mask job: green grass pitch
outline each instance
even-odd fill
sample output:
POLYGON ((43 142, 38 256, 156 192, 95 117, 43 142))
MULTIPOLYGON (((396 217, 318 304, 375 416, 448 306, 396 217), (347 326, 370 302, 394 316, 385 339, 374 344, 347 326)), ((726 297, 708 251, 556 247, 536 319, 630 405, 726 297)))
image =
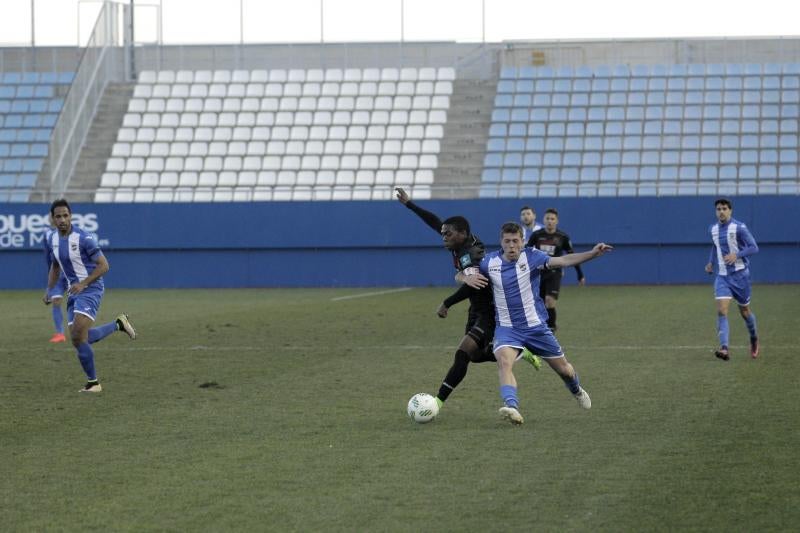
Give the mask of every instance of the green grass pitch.
POLYGON ((72 531, 84 528, 123 531, 769 531, 792 530, 800 523, 800 413, 797 390, 800 367, 800 286, 755 286, 753 304, 762 336, 762 357, 749 359, 745 323, 731 311, 732 360, 715 360, 715 308, 711 287, 566 287, 559 305, 559 338, 593 400, 592 411, 582 411, 548 367, 537 373, 523 362, 515 366, 525 424, 516 428, 500 420, 496 366, 475 364, 432 424, 416 425, 405 417, 405 403, 415 392, 436 392, 463 331, 466 305, 455 306, 445 321, 434 314, 447 289, 419 289, 353 298, 379 289, 108 291, 98 321, 110 321, 118 312, 128 312, 140 335, 135 342, 118 333, 95 345, 97 367, 105 392, 93 396, 76 392, 85 382, 72 347, 48 345, 52 320, 37 291, 4 291, 0 297, 0 517, 3 531, 72 531))

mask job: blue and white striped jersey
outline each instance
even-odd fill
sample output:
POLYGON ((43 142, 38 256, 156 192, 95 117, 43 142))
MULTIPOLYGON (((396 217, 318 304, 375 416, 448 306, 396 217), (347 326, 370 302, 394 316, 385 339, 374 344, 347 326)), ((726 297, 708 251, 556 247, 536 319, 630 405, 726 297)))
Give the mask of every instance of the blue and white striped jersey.
POLYGON ((711 225, 709 229, 712 241, 712 248, 710 254, 709 262, 717 266, 718 274, 723 276, 747 269, 749 265, 749 256, 758 252, 758 246, 745 224, 732 218, 726 224, 716 223, 711 225), (734 264, 730 265, 725 264, 723 257, 732 252, 737 254, 737 259, 734 264))
MULTIPOLYGON (((45 259, 47 266, 47 271, 49 272, 52 263, 54 259, 51 254, 49 244, 51 237, 53 233, 58 234, 57 230, 53 229, 46 229, 45 232, 45 237, 42 242, 45 254, 45 259)), ((59 276, 59 283, 61 283, 63 278, 65 280, 63 269, 59 276)), ((64 286, 66 283, 64 280, 64 286)))
MULTIPOLYGON (((96 262, 102 253, 95 236, 73 225, 70 234, 65 237, 61 237, 59 231, 54 231, 47 236, 46 245, 50 255, 50 261, 57 261, 70 286, 87 278, 96 268, 96 262)), ((104 284, 101 276, 88 287, 100 290, 104 290, 104 284)))
POLYGON ((528 328, 546 325, 548 315, 539 293, 541 268, 545 266, 550 258, 546 253, 536 249, 524 248, 516 262, 505 261, 502 256, 502 250, 488 254, 480 263, 480 272, 490 280, 495 301, 497 325, 516 328, 528 328))
POLYGON ((527 243, 533 233, 544 228, 540 223, 535 223, 533 229, 529 229, 527 226, 521 225, 524 234, 523 239, 523 243, 527 243))

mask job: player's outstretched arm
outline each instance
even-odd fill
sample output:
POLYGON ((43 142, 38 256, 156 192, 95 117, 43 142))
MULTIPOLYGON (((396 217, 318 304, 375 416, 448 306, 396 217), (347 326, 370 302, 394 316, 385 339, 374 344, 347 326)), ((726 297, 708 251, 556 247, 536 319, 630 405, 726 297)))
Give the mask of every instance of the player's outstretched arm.
POLYGON ((578 253, 573 253, 558 257, 551 257, 548 262, 548 266, 551 268, 562 268, 581 264, 613 250, 613 246, 603 243, 598 243, 590 251, 578 253))
POLYGON ((441 219, 436 215, 414 204, 405 190, 399 187, 394 190, 396 190, 396 196, 399 202, 415 213, 431 228, 438 233, 441 231, 442 223, 441 219))

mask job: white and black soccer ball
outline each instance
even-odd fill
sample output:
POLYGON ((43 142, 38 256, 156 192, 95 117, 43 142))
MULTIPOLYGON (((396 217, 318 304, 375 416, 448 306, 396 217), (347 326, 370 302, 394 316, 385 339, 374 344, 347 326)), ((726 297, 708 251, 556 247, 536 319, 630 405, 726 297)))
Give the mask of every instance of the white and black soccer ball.
POLYGON ((426 423, 431 421, 438 415, 439 409, 437 401, 432 395, 425 393, 418 393, 411 397, 407 406, 407 414, 414 422, 421 423, 426 423))

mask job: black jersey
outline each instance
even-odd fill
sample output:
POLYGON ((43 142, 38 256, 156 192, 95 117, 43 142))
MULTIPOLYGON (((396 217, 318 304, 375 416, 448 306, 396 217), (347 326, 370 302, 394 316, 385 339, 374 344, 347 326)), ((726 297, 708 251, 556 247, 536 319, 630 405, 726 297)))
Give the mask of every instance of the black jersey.
MULTIPOLYGON (((443 302, 449 307, 469 297, 473 312, 494 312, 493 294, 489 286, 479 289, 475 289, 464 284, 452 295, 443 302)), ((450 250, 454 267, 458 271, 462 271, 467 268, 473 267, 477 268, 485 255, 485 246, 477 236, 470 234, 462 247, 456 250, 450 250)), ((442 222, 439 217, 409 201, 405 205, 416 214, 431 228, 441 235, 442 222)))
MULTIPOLYGON (((552 257, 558 257, 568 253, 574 252, 569 235, 558 229, 553 233, 549 233, 544 229, 533 232, 526 246, 538 249, 546 253, 552 257)), ((579 265, 574 266, 579 280, 584 278, 583 272, 579 265)), ((561 273, 561 268, 552 269, 552 271, 561 273)))

